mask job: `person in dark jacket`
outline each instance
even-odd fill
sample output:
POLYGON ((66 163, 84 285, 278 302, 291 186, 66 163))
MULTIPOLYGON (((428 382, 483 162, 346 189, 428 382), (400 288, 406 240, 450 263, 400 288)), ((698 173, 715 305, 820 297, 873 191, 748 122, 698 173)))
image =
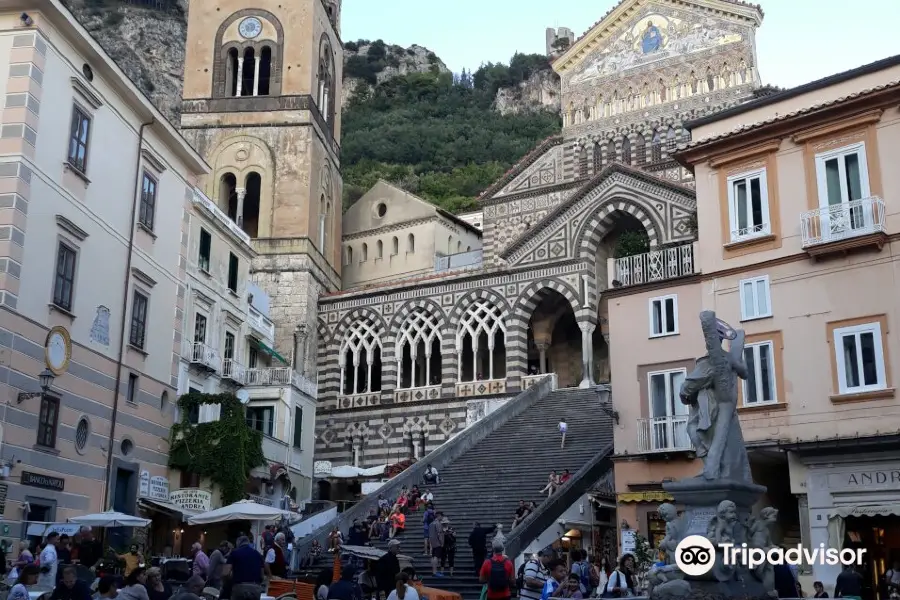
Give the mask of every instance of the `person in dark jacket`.
POLYGON ((488 527, 481 527, 480 522, 475 522, 473 529, 470 534, 468 542, 472 552, 474 568, 477 576, 486 558, 487 552, 487 536, 491 534, 496 530, 496 526, 488 527))
POLYGON ((862 596, 863 582, 863 578, 855 569, 853 565, 845 565, 843 571, 837 576, 834 592, 834 598, 847 598, 860 599, 862 596))
POLYGON ((74 566, 68 566, 63 569, 63 574, 62 579, 52 593, 51 600, 91 600, 92 596, 92 592, 88 584, 82 581, 77 578, 77 572, 74 566))
POLYGON ((400 544, 399 540, 391 540, 388 545, 388 552, 378 559, 375 570, 378 589, 387 595, 396 587, 396 576, 401 570, 397 555, 399 552, 400 544))
POLYGON ((799 598, 797 582, 789 565, 783 563, 773 565, 773 570, 775 590, 779 598, 799 598))
POLYGON ((360 586, 355 582, 356 570, 353 566, 348 566, 342 570, 340 580, 332 584, 329 588, 327 600, 362 600, 362 592, 360 586))

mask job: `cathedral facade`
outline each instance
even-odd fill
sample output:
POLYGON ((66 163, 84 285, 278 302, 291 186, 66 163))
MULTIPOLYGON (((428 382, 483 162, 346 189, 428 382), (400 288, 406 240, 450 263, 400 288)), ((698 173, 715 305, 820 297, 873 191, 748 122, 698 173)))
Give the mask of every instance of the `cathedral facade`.
MULTIPOLYGON (((561 79, 563 128, 559 134, 544 141, 480 196, 480 213, 459 218, 420 205, 386 183, 366 195, 344 217, 338 269, 347 273, 342 290, 321 290, 316 318, 318 401, 315 456, 325 474, 329 463, 368 467, 422 456, 539 379, 552 373, 561 388, 610 383, 609 356, 623 340, 609 339, 604 290, 695 274, 696 205, 691 174, 670 157, 675 148, 689 139, 684 123, 745 101, 760 87, 754 39, 763 16, 760 7, 736 0, 623 0, 552 63, 561 79)), ((664 323, 666 308, 663 304, 655 318, 664 323)))

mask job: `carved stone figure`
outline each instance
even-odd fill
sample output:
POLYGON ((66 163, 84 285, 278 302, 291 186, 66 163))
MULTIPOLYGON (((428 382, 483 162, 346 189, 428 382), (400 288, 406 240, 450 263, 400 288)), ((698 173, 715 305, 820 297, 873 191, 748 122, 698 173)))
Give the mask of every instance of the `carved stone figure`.
MULTIPOLYGON (((771 537, 771 528, 777 520, 778 510, 772 507, 768 507, 761 510, 759 515, 751 520, 749 527, 749 547, 757 548, 767 552, 776 546, 771 537)), ((768 595, 773 598, 778 597, 775 587, 773 566, 767 560, 754 569, 752 573, 763 585, 768 595)))
POLYGON ((675 564, 675 551, 680 539, 680 533, 676 521, 678 515, 675 506, 669 503, 663 503, 658 508, 658 514, 666 522, 665 536, 661 542, 658 550, 664 554, 666 563, 669 565, 675 564))
POLYGON ((689 374, 683 383, 680 394, 682 402, 690 407, 690 414, 687 426, 689 436, 703 464, 702 477, 707 480, 723 479, 745 483, 752 483, 748 458, 736 409, 738 378, 747 379, 747 368, 743 360, 744 339, 746 334, 741 330, 735 331, 723 321, 718 320, 713 311, 705 311, 700 314, 701 328, 703 332, 708 354, 696 360, 695 370, 689 374), (721 345, 725 339, 731 340, 728 352, 721 345))
POLYGON ((707 531, 707 537, 717 548, 717 558, 712 570, 712 573, 717 580, 725 582, 734 578, 735 570, 735 565, 726 565, 720 548, 721 544, 735 544, 734 526, 738 521, 737 507, 733 501, 724 500, 717 506, 716 516, 710 520, 707 531))

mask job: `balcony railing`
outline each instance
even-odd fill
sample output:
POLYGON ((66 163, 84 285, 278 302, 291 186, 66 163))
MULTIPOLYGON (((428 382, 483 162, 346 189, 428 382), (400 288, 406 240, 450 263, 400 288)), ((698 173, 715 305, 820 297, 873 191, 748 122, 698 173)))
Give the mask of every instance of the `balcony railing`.
POLYGON ((217 351, 201 342, 186 342, 185 354, 186 354, 190 363, 199 365, 214 370, 219 370, 220 366, 220 360, 217 351))
POLYGON ((461 268, 476 268, 481 266, 483 261, 483 250, 479 249, 466 252, 447 255, 435 255, 435 271, 438 272, 461 268))
POLYGON ((828 206, 802 213, 801 222, 802 246, 805 248, 818 245, 842 241, 885 231, 885 202, 879 197, 870 197, 828 206))
POLYGON ((195 189, 193 196, 194 203, 199 204, 212 214, 215 219, 216 219, 237 237, 249 245, 251 244, 251 237, 245 232, 208 198, 201 192, 195 189))
POLYGON ((693 447, 687 432, 688 415, 670 416, 638 419, 637 425, 638 439, 638 452, 643 453, 692 450, 693 447))
POLYGON ((273 367, 271 368, 248 368, 244 370, 243 380, 243 384, 247 386, 282 386, 291 385, 315 399, 317 392, 315 384, 289 367, 273 367))
POLYGON ((263 341, 268 341, 270 342, 274 340, 274 323, 250 305, 248 312, 248 322, 253 330, 263 338, 263 341))
POLYGON ((624 287, 672 279, 696 273, 695 266, 695 243, 689 243, 617 259, 608 259, 609 287, 624 287))
POLYGON ((246 368, 243 365, 233 359, 224 359, 222 363, 222 377, 231 380, 240 384, 244 384, 246 368))

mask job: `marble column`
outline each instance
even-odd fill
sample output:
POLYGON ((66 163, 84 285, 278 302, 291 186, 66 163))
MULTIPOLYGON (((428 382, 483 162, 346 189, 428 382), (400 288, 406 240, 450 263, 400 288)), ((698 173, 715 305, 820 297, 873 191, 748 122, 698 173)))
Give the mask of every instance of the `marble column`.
POLYGON ((539 370, 540 374, 547 374, 547 351, 551 345, 549 343, 545 343, 535 343, 539 351, 539 370))
POLYGON ((243 72, 243 66, 244 58, 239 55, 237 63, 237 70, 235 75, 237 78, 236 87, 236 91, 235 95, 239 98, 242 94, 243 72))
POLYGON ((236 222, 239 227, 243 227, 244 202, 246 194, 246 188, 236 188, 235 192, 237 197, 236 218, 236 222))
POLYGON ((591 387, 595 384, 593 380, 593 333, 596 328, 596 324, 586 321, 578 324, 582 334, 582 357, 583 379, 579 387, 583 388, 587 388, 591 387))
POLYGON ((259 86, 259 81, 260 69, 261 63, 260 56, 254 55, 254 77, 253 92, 253 96, 258 96, 259 86))

